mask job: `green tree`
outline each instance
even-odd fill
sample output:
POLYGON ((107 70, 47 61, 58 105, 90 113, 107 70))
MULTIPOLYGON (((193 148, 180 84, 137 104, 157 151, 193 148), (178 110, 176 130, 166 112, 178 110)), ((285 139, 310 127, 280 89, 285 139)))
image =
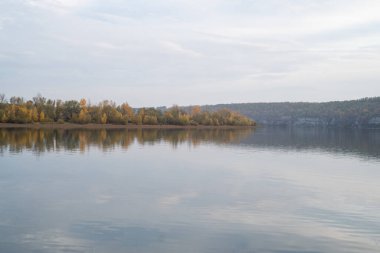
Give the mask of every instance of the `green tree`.
POLYGON ((68 122, 72 121, 73 118, 75 118, 74 116, 79 114, 81 109, 80 106, 79 102, 74 100, 64 102, 62 108, 62 113, 64 121, 68 122))

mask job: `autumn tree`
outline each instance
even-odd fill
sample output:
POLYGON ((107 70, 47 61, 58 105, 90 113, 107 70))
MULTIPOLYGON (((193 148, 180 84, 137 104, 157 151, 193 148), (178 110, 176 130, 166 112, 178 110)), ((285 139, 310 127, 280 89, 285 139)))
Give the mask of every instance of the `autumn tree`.
POLYGON ((78 123, 84 124, 86 123, 90 123, 91 119, 91 118, 88 112, 87 107, 87 102, 83 97, 80 101, 80 111, 78 117, 78 123))
POLYGON ((100 121, 101 124, 106 124, 107 122, 107 116, 104 112, 101 116, 100 121))
POLYGON ((44 122, 45 120, 45 114, 42 110, 39 115, 39 122, 44 122))
POLYGON ((6 110, 2 109, 0 109, 0 121, 1 123, 5 123, 8 122, 8 116, 6 110))
POLYGON ((36 107, 33 107, 32 112, 32 121, 34 122, 38 122, 39 118, 38 112, 36 107))
POLYGON ((201 112, 201 107, 198 105, 194 106, 191 108, 191 115, 192 117, 196 115, 199 115, 201 112))
MULTIPOLYGON (((21 97, 12 96, 9 100, 9 104, 5 99, 5 95, 0 95, 0 122, 7 123, 57 122, 60 123, 69 122, 85 124, 90 122, 104 124, 126 124, 131 123, 140 125, 144 124, 151 125, 163 124, 180 125, 213 125, 217 126, 222 125, 254 125, 253 121, 239 113, 224 109, 211 112, 209 111, 202 111, 200 106, 194 106, 186 110, 176 105, 166 109, 166 107, 156 108, 140 108, 136 112, 127 102, 117 106, 115 102, 105 100, 96 105, 89 104, 84 98, 79 101, 73 100, 66 101, 47 99, 39 94, 31 100, 26 101, 21 97)), ((340 114, 342 118, 347 117, 347 112, 343 110, 340 114)), ((368 118, 370 114, 366 110, 361 110, 368 118)))
POLYGON ((128 122, 133 122, 134 120, 134 112, 132 107, 127 103, 123 103, 120 107, 120 112, 121 112, 123 116, 127 118, 128 122))

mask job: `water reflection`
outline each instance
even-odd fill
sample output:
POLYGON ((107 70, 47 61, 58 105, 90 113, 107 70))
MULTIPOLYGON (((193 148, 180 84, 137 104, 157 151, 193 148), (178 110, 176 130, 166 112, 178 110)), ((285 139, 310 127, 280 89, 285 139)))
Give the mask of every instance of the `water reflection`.
POLYGON ((333 153, 349 153, 366 158, 380 158, 380 130, 329 129, 307 128, 261 128, 254 131, 251 127, 242 129, 219 129, 185 130, 144 129, 124 130, 99 130, 27 129, 0 129, 0 153, 7 151, 14 153, 22 152, 24 150, 32 151, 37 155, 45 152, 65 150, 74 151, 78 150, 84 152, 93 146, 107 152, 116 148, 128 149, 134 143, 145 145, 152 145, 164 142, 175 148, 182 144, 186 144, 196 147, 202 144, 209 143, 220 145, 228 145, 267 149, 277 149, 287 151, 292 150, 303 151, 312 150, 333 153))
POLYGON ((212 129, 190 130, 178 130, 174 129, 164 130, 160 129, 108 130, 74 130, 52 129, 0 129, 0 152, 8 151, 16 153, 25 150, 29 150, 38 153, 53 151, 68 150, 75 150, 86 151, 90 146, 94 146, 106 151, 118 147, 126 149, 132 144, 136 142, 140 144, 153 144, 163 142, 170 143, 174 148, 181 144, 187 143, 195 147, 203 143, 225 144, 232 143, 237 143, 246 138, 253 132, 253 128, 243 128, 241 129, 212 129))
POLYGON ((380 249, 380 207, 379 132, 305 129, 264 128, 255 130, 248 129, 190 130, 52 130, 0 129, 0 222, 0 252, 22 253, 37 252, 95 252, 99 253, 146 252, 164 253, 187 252, 224 253, 234 252, 307 253, 349 252, 353 253, 376 252, 380 249))
POLYGON ((117 244, 125 248, 141 248, 146 247, 150 245, 160 243, 166 240, 165 233, 159 230, 160 229, 147 228, 136 226, 122 226, 119 224, 111 224, 108 222, 104 222, 95 221, 91 222, 84 222, 77 224, 73 225, 70 230, 71 233, 79 238, 84 239, 95 241, 100 245, 107 243, 117 244))
POLYGON ((349 153, 368 158, 380 158, 380 130, 372 129, 362 130, 364 129, 347 129, 296 128, 274 128, 264 128, 260 129, 253 134, 242 140, 241 144, 249 146, 259 147, 265 149, 271 149, 275 148, 287 151, 292 150, 298 151, 307 150, 311 150, 322 151, 330 153, 349 153))

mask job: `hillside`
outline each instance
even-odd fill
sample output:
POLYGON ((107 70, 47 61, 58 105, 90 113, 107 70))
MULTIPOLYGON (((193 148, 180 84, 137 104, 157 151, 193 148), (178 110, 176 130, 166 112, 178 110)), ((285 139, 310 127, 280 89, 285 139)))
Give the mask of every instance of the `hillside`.
POLYGON ((259 124, 264 125, 274 125, 278 126, 282 125, 295 126, 323 126, 346 127, 380 128, 380 97, 373 97, 371 98, 365 98, 357 100, 325 102, 319 103, 293 102, 267 103, 244 103, 228 104, 208 105, 202 106, 202 109, 212 111, 224 108, 236 111, 253 119, 259 124))

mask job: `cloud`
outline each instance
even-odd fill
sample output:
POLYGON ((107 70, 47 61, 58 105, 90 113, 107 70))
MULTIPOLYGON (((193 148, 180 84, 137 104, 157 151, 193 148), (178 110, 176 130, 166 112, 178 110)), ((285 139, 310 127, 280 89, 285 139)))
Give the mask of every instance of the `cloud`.
POLYGON ((96 46, 102 49, 111 50, 122 50, 126 48, 124 46, 120 46, 112 43, 104 42, 96 42, 95 45, 96 46))
POLYGON ((179 44, 171 41, 161 41, 161 44, 164 48, 169 50, 173 52, 192 57, 202 57, 202 54, 193 50, 186 48, 179 44))
POLYGON ((40 92, 47 95, 53 90, 70 98, 71 87, 77 87, 76 93, 86 93, 94 101, 101 99, 98 90, 104 97, 103 86, 114 87, 107 91, 107 97, 117 99, 123 95, 135 106, 146 105, 240 102, 284 100, 308 100, 349 99, 358 96, 372 96, 380 94, 380 86, 375 86, 380 80, 380 74, 372 70, 380 67, 380 33, 378 29, 380 2, 372 0, 340 0, 306 1, 283 0, 232 1, 222 0, 191 1, 179 0, 158 0, 153 2, 112 0, 106 2, 97 0, 25 0, 18 2, 6 0, 2 5, 0 11, 3 17, 0 21, 2 32, 0 43, 0 57, 0 67, 7 74, 0 76, 3 92, 28 97, 40 92), (334 93, 346 84, 348 76, 352 76, 349 86, 342 92, 334 93), (30 56, 19 52, 34 52, 30 56), (170 96, 164 91, 170 88, 170 96))
POLYGON ((37 7, 50 10, 59 11, 64 11, 73 10, 82 7, 86 6, 90 1, 91 0, 27 0, 27 3, 31 6, 37 7))

